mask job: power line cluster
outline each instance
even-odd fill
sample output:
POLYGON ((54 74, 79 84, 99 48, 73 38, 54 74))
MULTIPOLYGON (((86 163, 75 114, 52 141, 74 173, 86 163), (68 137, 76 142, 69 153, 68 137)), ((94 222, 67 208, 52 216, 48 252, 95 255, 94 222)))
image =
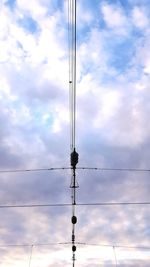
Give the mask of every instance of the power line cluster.
POLYGON ((0 174, 10 173, 31 172, 50 171, 71 170, 71 186, 70 184, 72 194, 71 195, 72 203, 54 203, 36 204, 0 205, 0 209, 9 208, 26 208, 59 207, 72 207, 72 218, 71 216, 72 229, 71 242, 53 243, 42 244, 38 243, 34 244, 10 244, 0 245, 0 247, 31 247, 30 255, 29 260, 29 267, 31 267, 31 264, 33 252, 33 247, 38 246, 68 245, 72 244, 72 257, 73 267, 75 266, 75 259, 76 245, 90 246, 109 247, 113 248, 115 262, 115 266, 117 266, 117 259, 116 248, 141 249, 150 249, 150 247, 143 247, 135 246, 135 247, 123 245, 105 244, 91 244, 79 242, 76 242, 75 233, 75 226, 77 222, 76 211, 76 206, 113 206, 142 205, 140 206, 150 205, 150 202, 108 202, 86 203, 76 203, 76 190, 78 187, 76 176, 76 170, 90 170, 101 171, 124 172, 137 172, 135 173, 144 172, 150 172, 150 169, 126 168, 117 168, 95 167, 77 167, 78 159, 79 155, 76 151, 76 44, 77 40, 76 33, 76 16, 77 18, 76 9, 76 0, 68 0, 68 29, 69 51, 69 79, 70 111, 70 137, 71 135, 70 142, 71 153, 70 156, 70 167, 58 167, 46 168, 24 169, 4 170, 0 170, 0 174))

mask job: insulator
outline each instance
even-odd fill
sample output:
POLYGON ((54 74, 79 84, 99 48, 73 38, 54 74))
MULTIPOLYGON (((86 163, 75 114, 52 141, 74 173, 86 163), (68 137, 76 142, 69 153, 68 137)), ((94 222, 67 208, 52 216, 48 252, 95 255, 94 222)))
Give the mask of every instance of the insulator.
POLYGON ((74 169, 75 168, 78 162, 79 155, 78 154, 75 150, 74 148, 74 150, 71 154, 71 165, 74 169))
POLYGON ((77 217, 76 216, 72 216, 71 220, 72 222, 72 224, 76 224, 77 222, 77 217))
POLYGON ((76 246, 74 244, 72 247, 72 251, 75 252, 76 250, 76 246))
POLYGON ((75 240, 75 235, 73 233, 72 238, 72 242, 76 241, 75 240))

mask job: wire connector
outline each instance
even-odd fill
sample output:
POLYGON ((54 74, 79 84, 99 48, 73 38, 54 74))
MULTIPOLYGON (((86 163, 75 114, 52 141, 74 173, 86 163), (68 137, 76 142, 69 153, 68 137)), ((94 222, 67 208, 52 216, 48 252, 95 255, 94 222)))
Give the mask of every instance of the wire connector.
POLYGON ((79 155, 78 154, 75 149, 75 147, 73 151, 71 154, 71 166, 75 169, 78 162, 79 155))
POLYGON ((75 242, 75 236, 76 235, 72 234, 72 242, 75 242))
POLYGON ((76 250, 76 246, 74 244, 72 247, 72 251, 75 252, 76 250))
POLYGON ((76 224, 77 222, 77 217, 76 216, 72 216, 71 220, 72 224, 76 224))

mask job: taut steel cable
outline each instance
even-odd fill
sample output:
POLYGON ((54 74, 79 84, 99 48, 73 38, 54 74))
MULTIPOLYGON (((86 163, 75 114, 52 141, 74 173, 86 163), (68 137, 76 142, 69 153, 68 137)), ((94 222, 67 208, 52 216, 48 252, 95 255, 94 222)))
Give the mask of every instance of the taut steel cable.
POLYGON ((71 220, 72 224, 72 239, 71 237, 72 245, 72 257, 73 267, 75 266, 75 253, 76 249, 75 242, 75 225, 77 222, 77 217, 75 216, 76 194, 77 183, 76 180, 76 166, 78 162, 78 153, 76 152, 75 143, 75 136, 76 130, 75 132, 76 120, 76 0, 68 0, 68 17, 69 23, 68 27, 69 33, 69 39, 68 37, 69 43, 69 80, 70 110, 70 124, 71 128, 70 137, 71 135, 70 146, 71 150, 70 161, 72 171, 71 180, 71 184, 72 196, 71 194, 72 202, 72 216, 71 220))

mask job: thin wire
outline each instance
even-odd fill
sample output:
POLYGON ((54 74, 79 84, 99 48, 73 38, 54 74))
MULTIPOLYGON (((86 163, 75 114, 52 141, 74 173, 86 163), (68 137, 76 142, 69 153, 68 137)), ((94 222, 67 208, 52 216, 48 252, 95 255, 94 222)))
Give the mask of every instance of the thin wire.
POLYGON ((31 267, 31 263, 33 251, 33 245, 31 245, 31 248, 29 260, 29 267, 31 267))
POLYGON ((70 122, 70 149, 73 150, 73 62, 72 64, 73 60, 73 44, 72 27, 72 1, 70 0, 68 0, 68 33, 69 51, 69 104, 70 122))
POLYGON ((64 245, 69 245, 72 243, 70 242, 60 242, 56 243, 38 243, 32 244, 34 243, 30 244, 5 244, 1 245, 0 243, 0 247, 4 248, 5 247, 30 247, 45 246, 49 246, 64 245))
POLYGON ((117 248, 132 249, 137 249, 146 250, 150 250, 150 247, 148 246, 136 246, 122 245, 107 244, 90 243, 88 243, 76 242, 76 244, 80 245, 91 246, 106 247, 113 247, 117 248))
POLYGON ((75 112, 74 107, 74 85, 75 81, 74 77, 75 78, 74 74, 75 70, 75 66, 74 62, 75 56, 74 52, 75 54, 74 46, 75 42, 74 44, 74 0, 72 0, 72 5, 71 9, 72 19, 71 24, 72 22, 72 148, 73 150, 75 146, 74 139, 75 141, 74 136, 74 116, 75 112))
POLYGON ((72 0, 72 10, 71 8, 72 14, 72 22, 71 20, 72 24, 72 139, 73 137, 72 142, 72 148, 74 149, 75 146, 74 139, 75 141, 74 136, 74 121, 75 123, 74 118, 75 113, 74 106, 74 88, 75 78, 74 80, 75 76, 74 77, 75 69, 75 51, 74 47, 75 43, 74 40, 75 42, 74 35, 74 0, 72 0))
MULTIPOLYGON (((150 202, 101 202, 99 203, 76 203, 75 206, 119 206, 136 205, 150 205, 150 202)), ((40 207, 38 208, 47 207, 68 207, 72 206, 72 203, 61 203, 63 204, 58 203, 56 204, 31 204, 15 205, 0 205, 0 209, 11 208, 35 208, 40 207)))
MULTIPOLYGON (((71 148, 71 152, 75 151, 75 138, 76 114, 76 0, 72 0, 71 9, 72 18, 71 22, 72 30, 72 56, 71 60, 72 66, 72 86, 71 101, 70 99, 72 111, 71 113, 72 117, 71 123, 72 125, 72 133, 71 148)), ((75 215, 76 195, 76 165, 72 165, 72 161, 71 160, 72 170, 72 178, 73 184, 71 188, 72 188, 72 219, 75 215)), ((74 267, 75 265, 75 249, 74 251, 75 245, 75 225, 72 221, 72 266, 74 267)))
POLYGON ((71 134, 70 132, 71 138, 70 143, 71 151, 73 151, 75 147, 75 133, 76 113, 76 0, 68 0, 68 29, 69 53, 69 85, 70 105, 70 116, 71 134))
MULTIPOLYGON (((113 171, 130 172, 150 172, 150 169, 145 169, 129 168, 107 168, 91 167, 76 167, 77 170, 89 170, 106 171, 113 171)), ((0 173, 9 173, 26 172, 32 172, 47 171, 64 170, 69 170, 73 168, 71 167, 53 167, 55 168, 51 167, 53 168, 43 168, 27 169, 21 169, 5 170, 0 170, 0 173)))
POLYGON ((66 203, 64 204, 31 204, 15 205, 0 205, 0 209, 11 208, 35 208, 40 207, 38 208, 47 207, 65 207, 73 205, 71 204, 66 203))
MULTIPOLYGON (((72 195, 71 194, 72 201, 72 205, 71 203, 72 209, 72 219, 75 215, 76 195, 76 163, 74 166, 72 163, 72 158, 73 154, 71 153, 75 153, 75 133, 76 127, 75 129, 76 123, 76 0, 68 0, 68 9, 69 29, 69 58, 69 86, 70 106, 70 130, 71 128, 70 137, 71 158, 72 174, 72 179, 71 183, 72 195)), ((75 225, 72 221, 72 261, 73 267, 75 266, 75 245, 74 247, 75 241, 75 225)))
POLYGON ((75 204, 78 206, 110 206, 125 205, 150 205, 150 202, 101 202, 97 203, 79 203, 75 204))
POLYGON ((69 42, 69 98, 70 116, 70 147, 72 151, 73 149, 73 22, 72 24, 73 19, 72 8, 72 4, 73 4, 71 0, 68 0, 68 8, 69 12, 68 16, 69 26, 69 33, 68 31, 69 37, 68 36, 69 42))
POLYGON ((77 43, 76 36, 76 0, 74 0, 74 85, 73 83, 74 87, 74 91, 73 89, 74 95, 74 147, 75 149, 75 145, 76 129, 76 41, 77 43))
POLYGON ((71 69, 70 71, 70 66, 71 62, 70 64, 71 55, 71 51, 70 44, 71 46, 70 33, 71 29, 70 28, 70 20, 71 22, 70 13, 70 0, 68 0, 68 51, 69 65, 69 84, 71 80, 70 78, 72 77, 70 77, 71 73, 70 74, 71 69))
POLYGON ((107 171, 123 171, 138 172, 150 172, 150 169, 145 169, 131 168, 110 168, 96 167, 79 167, 76 169, 83 170, 92 170, 107 171))
POLYGON ((113 250, 115 262, 115 267, 119 266, 117 264, 117 257, 116 253, 115 246, 113 246, 113 250))
MULTIPOLYGON (((120 244, 116 245, 112 244, 101 244, 81 242, 76 242, 74 243, 79 245, 86 246, 92 246, 103 247, 114 248, 112 247, 117 248, 130 249, 134 249, 137 250, 135 249, 146 250, 150 250, 150 246, 131 246, 123 244, 122 245, 120 244)), ((55 242, 53 243, 37 243, 21 244, 0 244, 1 249, 2 248, 9 247, 29 247, 34 246, 32 247, 49 246, 65 245, 69 245, 73 243, 71 242, 55 242)))
POLYGON ((0 170, 0 173, 10 173, 25 172, 33 172, 44 171, 48 171, 63 170, 69 170, 72 168, 70 167, 56 167, 52 168, 44 168, 30 169, 21 169, 7 170, 0 170))

